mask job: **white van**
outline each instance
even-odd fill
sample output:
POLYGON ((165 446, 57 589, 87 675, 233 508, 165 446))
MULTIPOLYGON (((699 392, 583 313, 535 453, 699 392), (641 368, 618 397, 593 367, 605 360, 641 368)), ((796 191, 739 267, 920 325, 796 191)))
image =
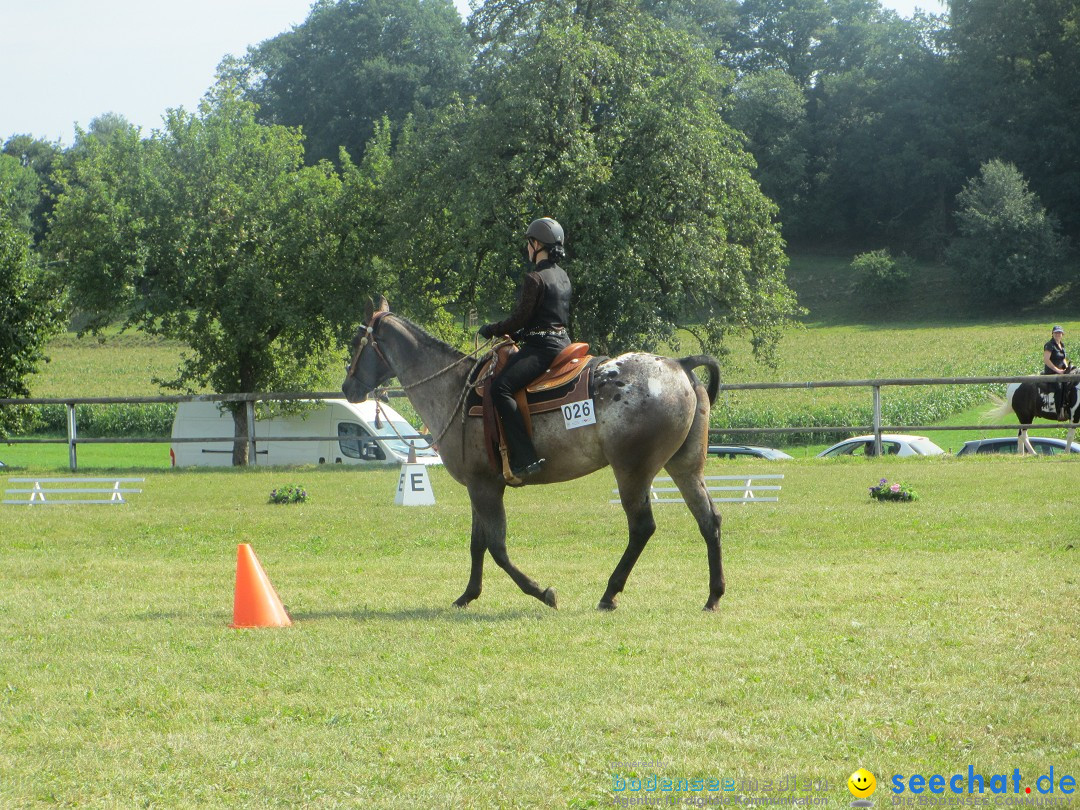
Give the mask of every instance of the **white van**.
MULTIPOLYGON (((255 419, 256 466, 269 466, 334 463, 349 464, 399 464, 407 461, 411 442, 416 452, 416 464, 441 464, 440 456, 421 439, 408 439, 418 435, 418 431, 388 405, 370 400, 358 403, 336 399, 319 401, 314 408, 302 414, 280 415, 270 419, 255 419), (325 437, 318 440, 274 441, 262 437, 325 437), (375 438, 374 442, 363 442, 363 438, 375 438)), ((172 430, 173 439, 233 438, 234 420, 231 412, 218 402, 183 402, 178 404, 172 430)), ((173 466, 230 466, 232 462, 232 443, 218 441, 174 442, 170 451, 173 466)))

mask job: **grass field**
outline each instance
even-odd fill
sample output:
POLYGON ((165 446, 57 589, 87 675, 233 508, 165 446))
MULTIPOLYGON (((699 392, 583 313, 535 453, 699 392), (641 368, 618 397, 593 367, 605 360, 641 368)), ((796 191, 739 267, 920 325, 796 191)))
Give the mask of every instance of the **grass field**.
MULTIPOLYGON (((846 776, 862 765, 878 776, 877 806, 892 805, 892 774, 1022 774, 1022 789, 1044 774, 1080 776, 1080 692, 1077 688, 1078 518, 1068 499, 1078 462, 1067 457, 796 460, 779 464, 709 460, 708 474, 784 473, 780 503, 724 507, 724 557, 729 589, 718 615, 703 615, 707 576, 703 542, 683 506, 656 506, 658 528, 613 615, 593 609, 625 544, 625 519, 611 498, 610 470, 573 483, 507 494, 511 558, 540 582, 560 589, 559 612, 523 595, 489 559, 483 597, 465 612, 449 607, 467 581, 470 509, 465 492, 440 469, 432 470, 436 507, 393 507, 397 469, 169 470, 167 444, 80 445, 80 469, 146 476, 142 492, 120 507, 0 507, 0 807, 290 807, 467 808, 606 807, 656 797, 685 804, 720 798, 717 792, 614 790, 638 778, 737 780, 737 795, 769 799, 768 780, 818 781, 810 795, 847 808, 846 776), (236 548, 250 541, 296 623, 286 630, 230 630, 236 548), (882 477, 910 484, 921 496, 911 504, 872 503, 866 491, 882 477), (291 482, 304 485, 311 499, 304 505, 268 506, 269 490, 291 482)), ((1050 322, 1080 323, 1069 282, 1039 307, 985 317, 938 268, 922 264, 911 287, 887 310, 848 293, 845 258, 806 255, 793 262, 792 281, 809 313, 804 327, 785 336, 775 370, 752 363, 747 345, 733 344, 726 382, 1013 374, 1035 371, 1050 322)), ((103 342, 63 335, 50 347, 54 362, 30 382, 35 397, 147 395, 174 372, 183 347, 137 335, 109 334, 103 342)), ((869 390, 724 393, 714 410, 717 420, 786 424, 870 410, 869 390)), ((916 395, 884 390, 885 418, 915 415, 934 423, 978 424, 989 391, 967 401, 954 391, 926 389, 916 395)), ((24 472, 64 473, 68 460, 65 445, 0 445, 0 459, 24 472)), ((977 432, 932 433, 935 442, 953 451, 977 432)))
MULTIPOLYGON (((1068 459, 890 459, 829 462, 798 460, 768 467, 786 474, 779 503, 724 508, 725 563, 729 588, 719 615, 702 614, 707 582, 703 543, 683 506, 657 506, 658 527, 614 615, 593 610, 625 541, 622 511, 607 502, 613 482, 608 470, 580 482, 508 494, 511 555, 524 570, 561 593, 558 613, 523 595, 489 559, 484 594, 467 612, 450 608, 467 579, 468 501, 442 469, 432 470, 436 507, 392 507, 397 471, 324 469, 147 473, 143 491, 123 507, 1 507, 0 553, 0 807, 611 807, 617 778, 777 780, 788 775, 827 781, 830 805, 848 806, 844 780, 860 765, 877 774, 879 806, 888 804, 890 774, 1022 773, 1024 787, 1053 768, 1057 778, 1080 771, 1080 693, 1077 689, 1078 518, 1062 495, 1075 465, 1068 459), (291 629, 254 631, 229 630, 236 543, 250 541, 296 623, 291 629), (922 498, 911 504, 872 503, 866 489, 881 476, 910 483, 922 498), (305 485, 311 500, 299 506, 266 505, 270 489, 293 481, 305 485), (651 769, 614 763, 661 762, 651 769)), ((709 473, 744 472, 745 464, 711 461, 709 473)))

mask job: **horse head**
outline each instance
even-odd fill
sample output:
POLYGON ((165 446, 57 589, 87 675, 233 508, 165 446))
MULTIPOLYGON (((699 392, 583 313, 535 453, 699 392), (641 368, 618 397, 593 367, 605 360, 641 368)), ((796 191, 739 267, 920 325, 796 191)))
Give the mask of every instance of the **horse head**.
POLYGON ((394 372, 376 342, 376 333, 380 320, 389 313, 389 305, 385 297, 380 296, 377 302, 369 301, 365 309, 364 323, 358 329, 351 343, 352 358, 347 368, 342 390, 349 402, 359 402, 365 400, 372 391, 394 376, 394 372))

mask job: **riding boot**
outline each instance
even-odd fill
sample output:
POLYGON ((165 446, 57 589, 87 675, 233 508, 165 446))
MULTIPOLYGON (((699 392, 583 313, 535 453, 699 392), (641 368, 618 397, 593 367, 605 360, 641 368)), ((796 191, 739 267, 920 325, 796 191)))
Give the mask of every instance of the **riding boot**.
POLYGON ((506 400, 496 400, 496 405, 499 412, 507 445, 511 471, 514 475, 519 477, 538 471, 544 460, 538 457, 532 441, 525 427, 524 419, 516 403, 512 399, 513 407, 509 408, 506 400))

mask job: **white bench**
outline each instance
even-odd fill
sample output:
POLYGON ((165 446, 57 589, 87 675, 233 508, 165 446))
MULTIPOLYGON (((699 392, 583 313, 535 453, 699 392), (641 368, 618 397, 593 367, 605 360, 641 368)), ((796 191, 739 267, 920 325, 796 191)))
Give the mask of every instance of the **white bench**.
POLYGON ((8 484, 33 484, 32 488, 10 488, 5 490, 5 494, 29 495, 29 498, 7 499, 3 500, 3 504, 22 505, 87 504, 122 504, 127 503, 123 496, 130 493, 141 493, 142 489, 121 487, 127 483, 143 482, 145 478, 127 478, 113 477, 103 478, 80 477, 76 478, 8 478, 8 484), (79 486, 64 486, 72 484, 111 484, 107 487, 79 486), (81 497, 85 495, 101 495, 108 494, 110 498, 81 497), (55 497, 57 495, 76 495, 80 497, 55 497))
MULTIPOLYGON (((760 502, 778 502, 780 496, 757 496, 755 492, 767 491, 779 493, 782 487, 778 484, 756 484, 761 480, 776 480, 785 478, 783 474, 762 474, 758 475, 740 475, 704 476, 708 492, 742 492, 740 497, 712 497, 713 502, 747 503, 760 502), (740 481, 742 485, 709 485, 715 481, 740 481)), ((655 482, 672 482, 671 477, 657 477, 651 489, 651 496, 653 503, 685 503, 681 497, 661 497, 659 493, 678 493, 678 487, 657 487, 655 482)), ((618 498, 610 500, 611 503, 620 503, 618 498)), ((618 488, 611 491, 617 494, 618 488)))

